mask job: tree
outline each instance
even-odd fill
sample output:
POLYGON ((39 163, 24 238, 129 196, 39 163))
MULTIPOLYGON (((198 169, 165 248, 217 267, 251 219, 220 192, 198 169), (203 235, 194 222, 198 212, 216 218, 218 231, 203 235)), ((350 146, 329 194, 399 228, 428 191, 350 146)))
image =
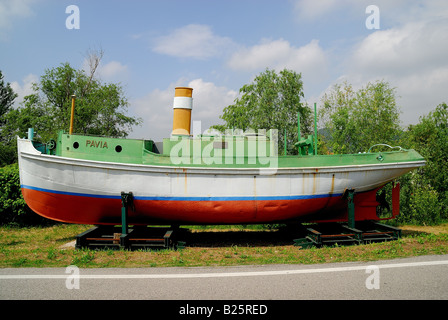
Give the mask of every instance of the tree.
POLYGON ((431 181, 431 185, 440 192, 445 193, 448 191, 448 109, 446 102, 438 105, 435 109, 426 116, 420 117, 420 122, 416 125, 410 125, 409 130, 410 138, 413 143, 413 147, 421 153, 428 163, 424 168, 425 174, 431 181))
POLYGON ((13 90, 10 85, 11 84, 7 82, 5 86, 4 77, 1 70, 0 73, 0 125, 1 127, 4 123, 4 116, 11 108, 17 95, 13 90))
MULTIPOLYGON (((34 128, 42 142, 46 142, 51 138, 55 138, 59 130, 69 130, 71 107, 71 96, 76 95, 76 101, 74 125, 74 133, 120 137, 126 137, 133 125, 139 124, 140 120, 126 115, 128 104, 120 84, 102 83, 94 76, 103 53, 90 53, 89 59, 90 71, 76 70, 67 63, 63 63, 59 67, 47 69, 38 83, 33 84, 33 93, 25 97, 18 109, 12 108, 12 102, 16 96, 9 87, 9 83, 5 88, 2 80, 0 84, 1 109, 0 120, 1 127, 0 136, 2 149, 0 153, 2 165, 12 163, 17 159, 16 148, 16 136, 25 137, 29 127, 34 128), (9 154, 3 153, 5 146, 9 148, 9 154)), ((26 205, 20 191, 19 173, 17 163, 1 168, 0 173, 1 190, 0 205, 0 223, 14 222, 29 223, 36 221, 36 217, 26 205)))
POLYGON ((402 188, 404 192, 401 193, 405 209, 404 216, 410 216, 415 220, 429 224, 437 223, 444 219, 448 219, 448 111, 448 107, 446 103, 442 103, 437 106, 434 111, 425 116, 421 117, 418 124, 409 126, 406 137, 408 145, 422 154, 426 161, 426 165, 408 176, 403 178, 402 188))
POLYGON ((18 95, 14 92, 9 83, 5 84, 3 75, 0 70, 0 164, 1 166, 12 163, 11 159, 14 159, 14 147, 7 138, 5 125, 7 121, 7 117, 8 113, 12 108, 14 101, 17 96, 18 95))
POLYGON ((43 141, 54 138, 59 130, 68 130, 70 125, 72 95, 76 95, 76 101, 74 123, 74 132, 83 134, 100 135, 119 137, 126 137, 131 130, 133 125, 139 124, 141 120, 126 115, 128 104, 120 85, 111 83, 104 84, 94 77, 94 74, 99 62, 98 60, 91 69, 90 74, 86 74, 85 70, 76 70, 67 63, 63 63, 58 67, 46 70, 39 83, 33 84, 34 93, 25 97, 22 106, 9 116, 11 121, 9 128, 10 132, 24 136, 28 127, 33 127, 43 141))
POLYGON ((320 118, 324 128, 328 131, 329 136, 325 140, 328 149, 335 153, 354 153, 366 151, 372 146, 376 144, 388 144, 393 145, 399 138, 401 132, 399 116, 400 112, 396 104, 395 93, 395 89, 390 87, 389 83, 382 81, 378 81, 374 83, 369 82, 366 87, 360 89, 356 92, 351 85, 346 82, 342 85, 338 84, 333 87, 333 90, 325 94, 322 100, 324 106, 320 111, 320 118))
POLYGON ((302 136, 312 131, 310 129, 312 121, 310 108, 302 102, 304 96, 303 89, 303 84, 300 73, 285 69, 279 72, 279 74, 272 70, 267 69, 256 77, 252 83, 243 86, 240 90, 241 97, 237 98, 234 104, 224 108, 223 114, 219 117, 225 121, 225 125, 214 127, 221 129, 237 129, 246 130, 251 129, 256 130, 263 129, 267 130, 272 129, 278 129, 278 138, 279 152, 282 152, 284 145, 284 133, 286 129, 287 147, 289 153, 294 154, 298 152, 293 143, 298 142, 297 133, 297 114, 300 113, 302 136))

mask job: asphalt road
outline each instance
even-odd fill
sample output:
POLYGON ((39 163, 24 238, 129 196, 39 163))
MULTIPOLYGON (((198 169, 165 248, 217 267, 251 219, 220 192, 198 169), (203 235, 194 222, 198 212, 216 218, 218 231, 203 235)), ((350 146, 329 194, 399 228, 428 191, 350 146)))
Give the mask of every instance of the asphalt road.
POLYGON ((96 269, 58 268, 10 268, 0 269, 0 300, 71 300, 105 300, 109 301, 122 300, 165 300, 160 304, 166 308, 167 301, 176 302, 172 312, 205 312, 201 316, 207 317, 207 309, 199 309, 201 304, 214 301, 215 312, 231 312, 231 307, 216 305, 217 301, 244 301, 243 306, 235 305, 233 312, 262 312, 267 311, 258 305, 270 300, 292 302, 302 300, 379 300, 448 300, 448 254, 362 263, 337 263, 317 265, 277 265, 221 267, 169 268, 96 269))

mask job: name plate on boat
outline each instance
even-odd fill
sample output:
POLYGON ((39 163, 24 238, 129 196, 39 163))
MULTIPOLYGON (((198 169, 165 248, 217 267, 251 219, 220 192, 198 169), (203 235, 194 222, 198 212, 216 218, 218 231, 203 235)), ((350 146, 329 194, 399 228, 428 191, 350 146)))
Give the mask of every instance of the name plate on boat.
POLYGON ((96 140, 98 141, 92 140, 86 140, 86 147, 104 148, 108 148, 108 145, 106 141, 96 140))

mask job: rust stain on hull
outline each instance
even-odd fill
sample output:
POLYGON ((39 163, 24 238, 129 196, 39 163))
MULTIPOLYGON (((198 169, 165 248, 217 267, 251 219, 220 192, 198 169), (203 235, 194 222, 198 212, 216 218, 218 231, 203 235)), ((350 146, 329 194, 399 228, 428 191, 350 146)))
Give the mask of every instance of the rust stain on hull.
POLYGON ((334 192, 335 176, 335 174, 332 174, 332 178, 330 191, 330 195, 332 195, 334 192))
POLYGON ((253 186, 254 202, 254 214, 253 218, 256 219, 257 217, 257 212, 258 206, 257 199, 257 195, 256 180, 256 176, 254 176, 253 182, 253 186))

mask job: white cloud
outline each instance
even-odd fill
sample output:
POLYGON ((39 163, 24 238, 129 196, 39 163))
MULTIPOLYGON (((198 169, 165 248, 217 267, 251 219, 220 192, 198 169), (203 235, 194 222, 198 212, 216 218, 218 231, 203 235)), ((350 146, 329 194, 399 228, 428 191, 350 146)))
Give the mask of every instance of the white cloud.
POLYGON ((203 122, 203 129, 208 129, 211 125, 218 124, 219 120, 219 115, 221 115, 224 108, 233 103, 239 92, 234 91, 222 86, 217 86, 211 82, 207 82, 202 79, 196 79, 188 83, 189 87, 193 88, 194 105, 193 116, 195 120, 199 120, 203 122))
POLYGON ((313 20, 321 17, 333 11, 336 7, 341 5, 341 1, 333 0, 321 0, 317 1, 313 0, 299 0, 294 2, 294 10, 300 20, 313 20))
POLYGON ((104 65, 100 64, 98 71, 99 76, 105 79, 113 79, 118 77, 122 77, 123 75, 127 74, 128 70, 128 66, 124 65, 117 61, 112 61, 104 65))
POLYGON ((399 102, 403 107, 403 112, 402 117, 404 124, 417 123, 420 116, 427 115, 430 111, 434 110, 437 105, 443 102, 448 103, 448 96, 447 92, 448 84, 448 65, 439 68, 435 68, 429 71, 422 73, 418 73, 404 77, 396 77, 391 80, 392 84, 397 87, 397 92, 400 97, 399 102))
POLYGON ((191 24, 180 28, 178 28, 168 35, 157 38, 153 50, 158 53, 172 56, 186 58, 205 59, 222 54, 222 50, 226 50, 234 44, 230 38, 218 36, 213 33, 210 26, 195 24, 191 24))
MULTIPOLYGON (((101 61, 95 73, 95 76, 98 76, 101 80, 109 82, 121 82, 129 76, 129 69, 127 65, 123 65, 120 61, 111 61, 105 64, 104 65, 101 61)), ((90 74, 90 67, 88 58, 84 59, 82 67, 86 74, 90 74)))
POLYGON ((137 116, 142 118, 143 122, 142 126, 134 128, 134 129, 130 136, 136 138, 141 138, 152 139, 156 141, 160 141, 165 137, 169 137, 172 129, 172 105, 174 94, 174 89, 176 85, 172 84, 164 90, 156 89, 142 97, 130 101, 130 111, 137 116))
POLYGON ((402 110, 401 118, 404 125, 418 122, 420 116, 427 114, 431 111, 440 103, 448 101, 447 91, 448 85, 448 34, 448 11, 441 8, 441 3, 436 1, 420 7, 421 11, 417 15, 412 15, 416 7, 412 6, 403 10, 402 15, 410 14, 408 19, 400 18, 400 22, 397 26, 373 32, 359 42, 345 60, 342 67, 344 71, 343 78, 355 86, 364 86, 368 81, 383 80, 388 81, 397 91, 397 101, 402 110))
POLYGON ((221 115, 224 107, 233 103, 237 95, 237 92, 221 86, 217 86, 211 82, 207 82, 202 79, 195 79, 188 82, 181 78, 178 82, 170 84, 165 90, 155 89, 143 97, 130 102, 131 105, 130 110, 143 119, 144 123, 141 128, 135 128, 131 136, 138 138, 147 138, 159 141, 164 138, 170 136, 172 129, 172 123, 173 111, 172 107, 174 96, 175 87, 180 86, 185 86, 193 88, 193 106, 191 123, 193 126, 193 121, 201 121, 201 131, 204 132, 212 125, 220 123, 219 115, 221 115))
POLYGON ((257 45, 237 51, 231 57, 228 63, 231 68, 235 70, 240 70, 253 71, 268 68, 274 69, 278 71, 285 68, 300 72, 306 77, 308 81, 314 81, 326 76, 327 68, 327 58, 325 52, 319 45, 318 40, 313 40, 307 45, 300 47, 294 47, 287 41, 283 39, 273 40, 264 39, 257 45))
MULTIPOLYGON (((360 21, 364 20, 372 13, 366 13, 366 8, 370 5, 374 5, 378 7, 380 11, 381 19, 385 18, 385 20, 397 22, 408 20, 410 16, 421 16, 422 8, 429 2, 420 0, 415 1, 403 0, 374 0, 376 1, 367 0, 292 0, 293 10, 298 22, 321 22, 327 25, 329 20, 333 23, 338 20, 343 21, 351 20, 360 21)), ((441 5, 444 0, 433 0, 430 2, 440 2, 441 5)), ((361 22, 360 26, 365 25, 361 22)))
POLYGON ((0 39, 3 40, 8 39, 8 30, 10 30, 17 19, 24 18, 31 16, 33 13, 31 6, 36 0, 13 0, 9 1, 7 0, 5 1, 0 1, 0 39))
POLYGON ((18 96, 15 100, 15 105, 16 107, 22 102, 24 97, 33 93, 32 87, 33 83, 38 83, 40 78, 36 75, 32 74, 28 74, 28 75, 24 77, 21 85, 18 81, 11 82, 10 86, 13 90, 18 96))
POLYGON ((431 70, 447 63, 446 58, 448 55, 448 22, 441 20, 427 23, 419 22, 406 24, 402 27, 385 30, 380 30, 373 33, 363 40, 355 50, 353 55, 350 60, 353 69, 361 69, 372 75, 400 74, 404 75, 417 73, 427 70, 431 70))

